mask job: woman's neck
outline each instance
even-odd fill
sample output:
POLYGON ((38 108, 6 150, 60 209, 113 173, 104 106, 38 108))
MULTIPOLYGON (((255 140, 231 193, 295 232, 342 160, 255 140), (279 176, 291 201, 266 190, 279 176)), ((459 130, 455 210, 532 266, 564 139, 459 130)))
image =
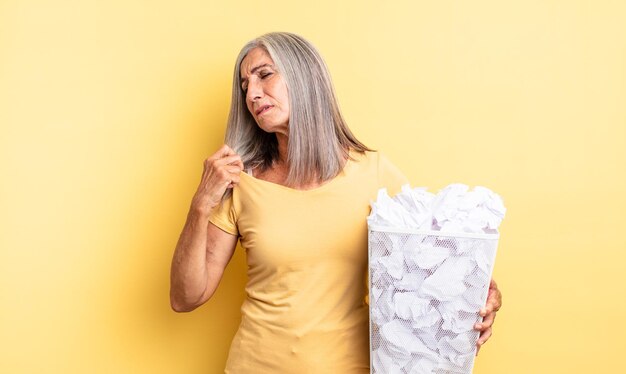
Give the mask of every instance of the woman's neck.
POLYGON ((288 163, 288 136, 284 134, 280 133, 276 133, 276 136, 278 148, 278 163, 285 166, 288 166, 287 161, 288 163))
MULTIPOLYGON (((294 186, 287 185, 286 181, 289 172, 288 149, 288 136, 281 133, 276 133, 276 136, 278 148, 278 157, 270 168, 262 171, 253 171, 253 174, 256 178, 293 188, 305 190, 318 187, 329 181, 320 182, 315 180, 305 184, 294 186)), ((344 166, 347 160, 345 157, 342 161, 342 167, 344 166)))

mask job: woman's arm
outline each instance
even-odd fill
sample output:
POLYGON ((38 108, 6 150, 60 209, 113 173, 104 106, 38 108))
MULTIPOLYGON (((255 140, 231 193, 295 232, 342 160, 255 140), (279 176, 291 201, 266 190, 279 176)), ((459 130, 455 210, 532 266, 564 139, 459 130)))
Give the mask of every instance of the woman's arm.
POLYGON ((189 312, 204 304, 214 293, 220 281, 224 271, 234 252, 237 242, 237 236, 224 232, 208 221, 208 217, 200 213, 190 211, 188 218, 176 248, 172 262, 171 276, 170 300, 172 309, 178 312, 189 312))
POLYGON ((227 188, 231 188, 239 182, 239 174, 243 168, 242 160, 226 144, 204 162, 204 169, 200 185, 194 197, 183 229, 175 249, 171 269, 170 301, 172 309, 178 312, 188 312, 205 303, 214 293, 226 267, 233 255, 237 242, 237 236, 224 232, 209 222, 210 215, 218 205, 227 188))

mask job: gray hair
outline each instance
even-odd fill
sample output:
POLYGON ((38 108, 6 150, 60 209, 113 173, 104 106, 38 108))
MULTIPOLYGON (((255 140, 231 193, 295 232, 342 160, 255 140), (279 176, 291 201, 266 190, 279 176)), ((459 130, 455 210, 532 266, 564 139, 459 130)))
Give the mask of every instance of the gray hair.
POLYGON ((298 185, 315 181, 322 182, 332 179, 342 170, 344 158, 349 157, 349 150, 361 152, 370 150, 352 134, 341 115, 327 67, 321 56, 312 44, 300 36, 284 32, 273 32, 261 36, 247 43, 242 49, 237 59, 234 70, 231 105, 226 132, 225 141, 233 150, 241 156, 246 168, 254 168, 258 167, 262 170, 269 168, 278 157, 276 134, 264 132, 257 124, 246 106, 246 96, 240 84, 240 64, 250 50, 259 47, 264 49, 273 60, 277 71, 281 74, 286 83, 290 107, 288 152, 287 157, 289 168, 286 183, 290 185, 298 185))

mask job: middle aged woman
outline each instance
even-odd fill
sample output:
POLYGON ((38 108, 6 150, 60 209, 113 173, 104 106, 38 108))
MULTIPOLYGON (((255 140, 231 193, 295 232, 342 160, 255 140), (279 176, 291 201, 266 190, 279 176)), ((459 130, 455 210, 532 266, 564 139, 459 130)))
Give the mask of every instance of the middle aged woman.
MULTIPOLYGON (((354 137, 341 116, 326 66, 316 49, 302 37, 289 33, 269 33, 250 42, 243 47, 236 61, 231 108, 227 127, 226 144, 205 161, 203 174, 174 254, 171 275, 171 305, 176 312, 188 312, 205 303, 214 293, 239 240, 246 251, 248 268, 247 295, 242 307, 242 321, 231 345, 225 372, 233 373, 369 373, 368 307, 366 303, 367 243, 366 217, 369 212, 369 202, 383 186, 394 192, 408 180, 382 155, 372 151, 354 137)), ((501 304, 501 294, 493 281, 486 307, 481 312, 485 320, 475 328, 481 332, 479 346, 490 337, 495 314, 501 304)))

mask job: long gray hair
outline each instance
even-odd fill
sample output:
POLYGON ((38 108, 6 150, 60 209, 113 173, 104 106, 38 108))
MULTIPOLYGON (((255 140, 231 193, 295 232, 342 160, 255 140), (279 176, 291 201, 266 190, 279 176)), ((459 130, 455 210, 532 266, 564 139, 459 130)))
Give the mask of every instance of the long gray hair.
POLYGON ((327 67, 321 56, 312 44, 300 36, 285 32, 273 32, 261 36, 247 43, 242 49, 237 59, 234 70, 231 105, 226 132, 225 141, 233 150, 241 156, 246 168, 259 168, 266 171, 278 157, 276 134, 264 132, 257 124, 247 108, 245 93, 241 87, 240 68, 241 63, 250 50, 257 47, 263 48, 272 59, 278 72, 286 82, 290 107, 289 122, 289 135, 287 160, 289 168, 286 183, 295 186, 315 181, 322 182, 332 179, 342 170, 344 158, 349 157, 349 150, 361 152, 370 150, 352 134, 341 115, 327 67))

